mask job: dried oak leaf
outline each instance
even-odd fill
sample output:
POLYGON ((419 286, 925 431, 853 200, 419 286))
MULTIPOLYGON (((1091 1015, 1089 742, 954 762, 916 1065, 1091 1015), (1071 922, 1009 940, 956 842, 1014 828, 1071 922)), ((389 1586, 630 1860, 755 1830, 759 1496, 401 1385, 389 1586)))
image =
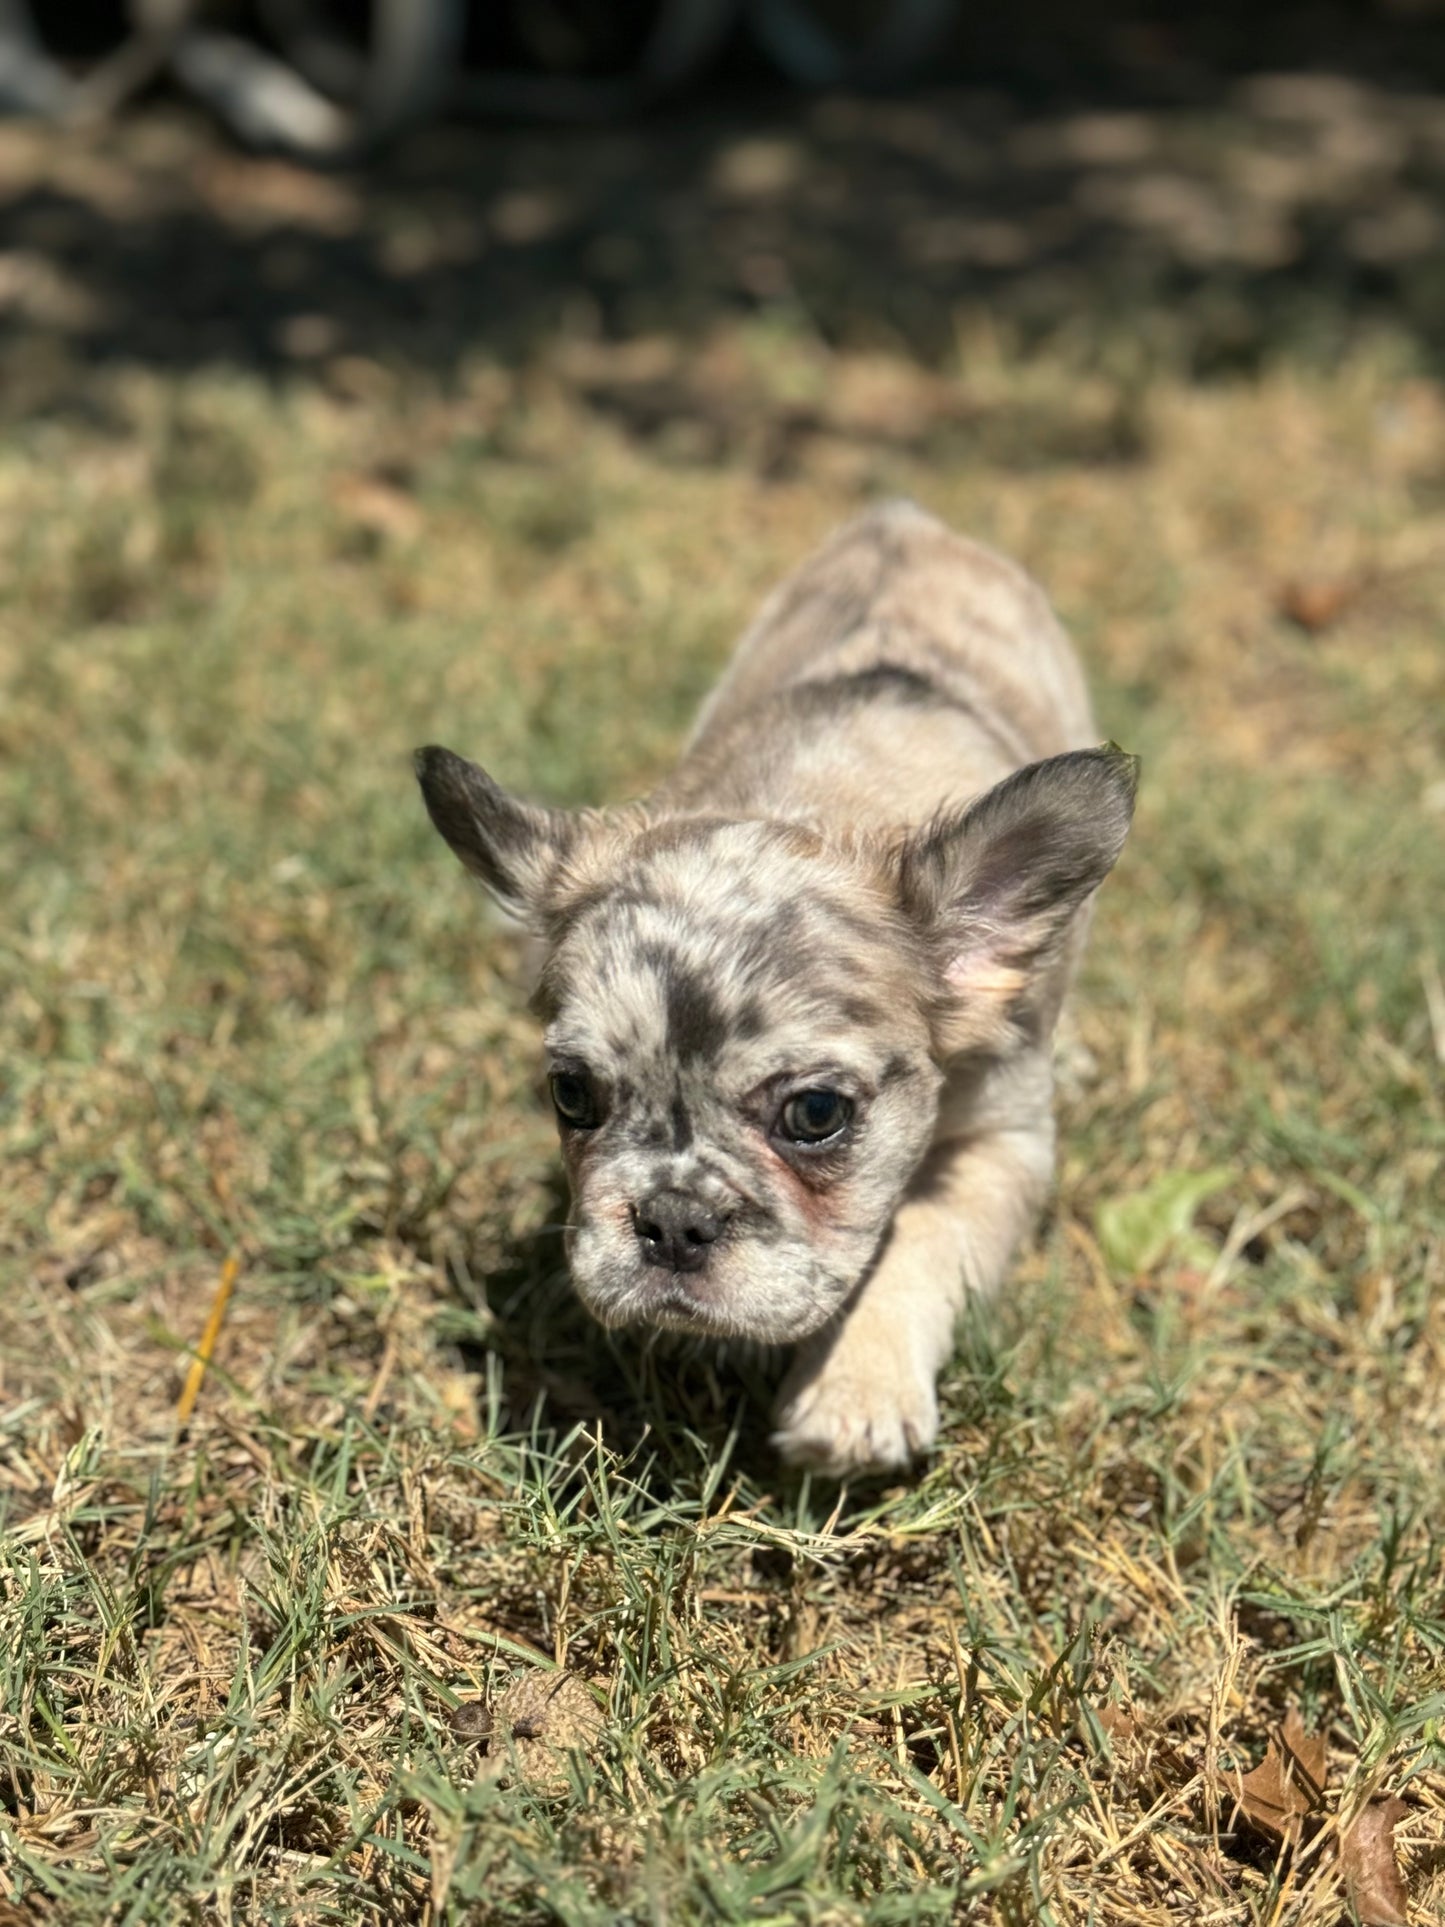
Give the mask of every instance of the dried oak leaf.
POLYGON ((402 489, 382 477, 371 475, 346 475, 337 478, 332 487, 333 500, 344 515, 370 535, 406 541, 414 539, 422 529, 424 517, 417 503, 402 489))
POLYGON ((1408 1927, 1408 1894, 1396 1857, 1393 1835, 1394 1826, 1409 1813, 1408 1805, 1397 1797, 1369 1801, 1343 1835, 1340 1844, 1340 1859, 1350 1901, 1363 1927, 1408 1927))
POLYGON ((1241 1816, 1257 1830, 1270 1837, 1293 1842, 1298 1839, 1302 1818, 1321 1807, 1326 1778, 1326 1743, 1324 1735, 1307 1735, 1297 1712, 1291 1708, 1280 1731, 1271 1738, 1263 1761, 1247 1775, 1234 1777, 1227 1782, 1241 1816))
POLYGON ((1358 576, 1295 578, 1283 584, 1277 594, 1277 606, 1281 615, 1310 635, 1318 634, 1335 624, 1360 597, 1364 584, 1358 576))
POLYGON ((1102 1730, 1116 1743, 1132 1741, 1139 1736, 1139 1722, 1115 1703, 1106 1702, 1092 1708, 1102 1730))
POLYGON ((1116 1755, 1124 1758, 1141 1782, 1151 1784, 1160 1792, 1173 1792, 1193 1778, 1193 1766, 1165 1732, 1151 1729, 1143 1716, 1131 1713, 1116 1704, 1105 1702, 1091 1708, 1098 1725, 1107 1736, 1116 1755))
POLYGON ((501 1695, 492 1709, 491 1736, 483 1769, 485 1777, 523 1781, 540 1792, 565 1792, 569 1784, 567 1761, 569 1753, 594 1751, 605 1724, 600 1708, 586 1684, 573 1674, 535 1669, 521 1675, 501 1695))

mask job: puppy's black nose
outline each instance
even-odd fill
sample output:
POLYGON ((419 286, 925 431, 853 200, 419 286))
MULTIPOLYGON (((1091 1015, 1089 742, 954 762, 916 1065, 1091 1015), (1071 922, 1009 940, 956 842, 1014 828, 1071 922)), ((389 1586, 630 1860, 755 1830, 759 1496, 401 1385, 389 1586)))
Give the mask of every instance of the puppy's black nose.
POLYGON ((644 1262, 678 1272, 699 1271, 706 1263, 710 1246, 718 1239, 723 1223, 716 1213, 683 1192, 666 1190, 654 1193, 634 1208, 633 1219, 644 1262))

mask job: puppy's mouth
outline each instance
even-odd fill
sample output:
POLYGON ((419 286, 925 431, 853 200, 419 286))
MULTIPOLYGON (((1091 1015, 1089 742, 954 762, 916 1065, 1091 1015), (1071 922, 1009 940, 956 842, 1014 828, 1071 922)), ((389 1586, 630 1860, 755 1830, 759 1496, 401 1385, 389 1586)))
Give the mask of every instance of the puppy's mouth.
POLYGON ((743 1330, 702 1274, 687 1278, 657 1277, 655 1273, 638 1280, 615 1311, 617 1323, 720 1337, 737 1337, 743 1330))
POLYGON ((710 1308, 685 1286, 669 1285, 650 1294, 649 1309, 654 1318, 665 1316, 691 1326, 700 1323, 710 1315, 710 1308))
POLYGON ((600 1291, 577 1279, 579 1294, 595 1318, 610 1328, 669 1331, 714 1340, 745 1340, 765 1344, 791 1344, 825 1326, 846 1293, 837 1285, 812 1291, 805 1302, 761 1302, 758 1294, 742 1293, 705 1273, 668 1278, 651 1271, 632 1277, 610 1290, 600 1291))

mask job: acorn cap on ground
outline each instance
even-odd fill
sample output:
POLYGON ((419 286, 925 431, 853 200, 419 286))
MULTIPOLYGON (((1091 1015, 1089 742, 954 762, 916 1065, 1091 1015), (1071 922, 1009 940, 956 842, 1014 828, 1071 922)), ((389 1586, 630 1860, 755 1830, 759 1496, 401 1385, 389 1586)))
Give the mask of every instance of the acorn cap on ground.
POLYGON ((578 1677, 564 1671, 551 1672, 535 1669, 522 1674, 507 1687, 491 1708, 491 1731, 484 1771, 488 1777, 520 1778, 540 1790, 564 1791, 569 1783, 567 1761, 569 1753, 594 1751, 604 1726, 603 1714, 587 1685, 578 1677))

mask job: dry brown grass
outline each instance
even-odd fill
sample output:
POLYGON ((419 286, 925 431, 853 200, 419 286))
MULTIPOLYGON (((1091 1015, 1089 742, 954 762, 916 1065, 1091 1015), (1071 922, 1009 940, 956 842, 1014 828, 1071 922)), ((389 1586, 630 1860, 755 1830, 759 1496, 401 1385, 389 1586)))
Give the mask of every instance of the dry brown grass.
POLYGON ((522 365, 475 352, 448 383, 354 359, 325 378, 71 366, 71 407, 12 421, 0 445, 0 803, 6 913, 0 944, 0 1911, 7 1919, 120 1920, 1337 1921, 1339 1829, 1376 1789, 1409 1802, 1397 1837, 1417 1922, 1445 1909, 1445 1203, 1445 744, 1445 395, 1415 349, 1378 331, 1330 363, 1293 352, 1208 387, 1059 339, 1028 354, 1005 325, 965 313, 944 361, 826 343, 788 303, 681 338, 542 338, 522 365), (1107 730, 1146 759, 1139 827, 1101 908, 1070 1062, 1058 1199, 1006 1305, 963 1335, 940 1451, 913 1482, 840 1494, 779 1473, 765 1448, 767 1367, 600 1339, 561 1281, 554 1163, 512 938, 489 927, 426 829, 407 771, 415 742, 453 739, 520 785, 572 801, 640 790, 658 770, 761 591, 860 500, 903 489, 1033 567, 1082 642, 1107 730), (563 1795, 487 1773, 451 1715, 527 1668, 567 1665, 606 1709, 604 1740, 563 1795), (1291 1706, 1329 1740, 1327 1798, 1295 1852, 1249 1830, 1228 1788, 1291 1706), (1151 1257, 1107 1232, 1110 1204, 1211 1168, 1223 1174, 1188 1230, 1151 1257), (241 1276, 188 1436, 175 1438, 174 1407, 227 1254, 241 1276))

